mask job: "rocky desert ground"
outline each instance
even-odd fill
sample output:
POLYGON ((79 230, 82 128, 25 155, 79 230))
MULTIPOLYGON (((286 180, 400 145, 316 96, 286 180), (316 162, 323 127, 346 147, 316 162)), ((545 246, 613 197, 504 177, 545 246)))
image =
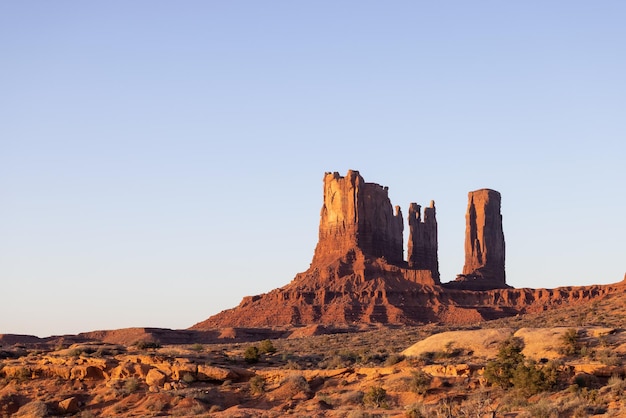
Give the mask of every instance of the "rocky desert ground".
MULTIPOLYGON (((271 417, 288 416, 311 417, 581 417, 592 416, 617 417, 626 415, 626 386, 624 360, 626 353, 626 294, 614 293, 589 303, 546 312, 465 325, 387 326, 366 325, 340 328, 310 326, 276 330, 280 338, 268 339, 266 333, 232 328, 220 330, 222 339, 213 343, 167 344, 153 339, 121 344, 95 341, 70 343, 61 338, 40 342, 19 342, 19 336, 0 336, 0 416, 5 417, 46 417, 50 416, 111 417, 202 416, 209 417, 271 417)), ((132 339, 133 331, 126 332, 123 340, 132 339)))

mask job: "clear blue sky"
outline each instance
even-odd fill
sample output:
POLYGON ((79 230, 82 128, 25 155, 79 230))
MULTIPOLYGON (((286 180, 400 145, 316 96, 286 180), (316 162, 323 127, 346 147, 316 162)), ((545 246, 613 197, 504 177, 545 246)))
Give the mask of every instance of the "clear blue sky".
POLYGON ((620 282, 626 270, 626 157, 626 1, 449 1, 313 1, 150 1, 17 1, 0 3, 0 281, 0 333, 47 335, 136 326, 186 328, 222 310, 237 305, 243 296, 265 292, 290 282, 295 274, 308 268, 316 242, 324 171, 359 170, 366 180, 388 186, 391 200, 407 213, 409 202, 437 203, 442 281, 450 281, 462 270, 467 191, 488 187, 502 192, 508 283, 518 288, 620 282))

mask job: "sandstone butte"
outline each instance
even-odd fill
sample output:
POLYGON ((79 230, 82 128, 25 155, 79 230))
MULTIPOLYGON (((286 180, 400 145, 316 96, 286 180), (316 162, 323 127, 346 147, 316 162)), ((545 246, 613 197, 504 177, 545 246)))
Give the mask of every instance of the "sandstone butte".
POLYGON ((502 222, 500 193, 489 188, 469 192, 466 219, 465 244, 465 264, 462 272, 453 282, 441 283, 439 274, 436 209, 432 200, 422 216, 420 205, 411 202, 408 212, 409 235, 406 261, 403 252, 403 216, 400 207, 391 205, 387 187, 365 181, 358 171, 349 170, 345 177, 335 172, 324 175, 323 198, 319 228, 319 238, 309 269, 299 274, 287 285, 264 294, 245 297, 237 307, 223 311, 189 328, 197 331, 228 327, 268 327, 321 324, 327 325, 388 324, 418 325, 428 323, 471 323, 524 313, 545 311, 567 304, 579 303, 611 293, 625 290, 625 283, 546 289, 512 288, 505 283, 505 243, 502 222))

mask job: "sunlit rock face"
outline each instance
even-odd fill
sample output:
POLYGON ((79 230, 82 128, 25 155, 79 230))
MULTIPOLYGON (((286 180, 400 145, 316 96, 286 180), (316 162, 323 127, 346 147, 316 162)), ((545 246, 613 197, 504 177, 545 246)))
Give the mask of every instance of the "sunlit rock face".
POLYGON ((313 264, 318 264, 344 256, 352 250, 357 250, 370 257, 382 257, 391 263, 401 263, 403 259, 403 223, 402 214, 399 207, 393 208, 388 196, 387 188, 374 183, 366 183, 358 171, 349 170, 344 178, 337 173, 326 173, 324 177, 324 201, 321 211, 319 230, 319 238, 314 255, 313 264))
POLYGON ((505 243, 502 223, 501 206, 501 196, 499 192, 489 189, 482 189, 469 192, 466 219, 465 250, 465 262, 462 275, 469 279, 485 281, 496 285, 505 285, 505 243))

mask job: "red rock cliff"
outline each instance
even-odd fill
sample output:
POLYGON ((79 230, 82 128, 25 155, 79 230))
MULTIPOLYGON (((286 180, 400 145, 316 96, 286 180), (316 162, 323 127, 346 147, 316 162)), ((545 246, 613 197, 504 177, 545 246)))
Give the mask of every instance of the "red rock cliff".
POLYGON ((324 264, 343 257, 351 251, 356 250, 361 251, 364 255, 376 258, 381 257, 392 263, 401 263, 403 259, 403 221, 400 208, 396 206, 395 213, 388 197, 387 188, 374 183, 366 183, 357 171, 350 170, 344 178, 337 173, 326 173, 324 177, 324 201, 321 211, 318 242, 312 264, 324 264))
POLYGON ((501 195, 496 191, 489 189, 482 189, 468 193, 468 204, 466 216, 465 253, 465 263, 462 275, 469 279, 488 282, 496 286, 500 285, 505 286, 505 246, 501 210, 501 195))

